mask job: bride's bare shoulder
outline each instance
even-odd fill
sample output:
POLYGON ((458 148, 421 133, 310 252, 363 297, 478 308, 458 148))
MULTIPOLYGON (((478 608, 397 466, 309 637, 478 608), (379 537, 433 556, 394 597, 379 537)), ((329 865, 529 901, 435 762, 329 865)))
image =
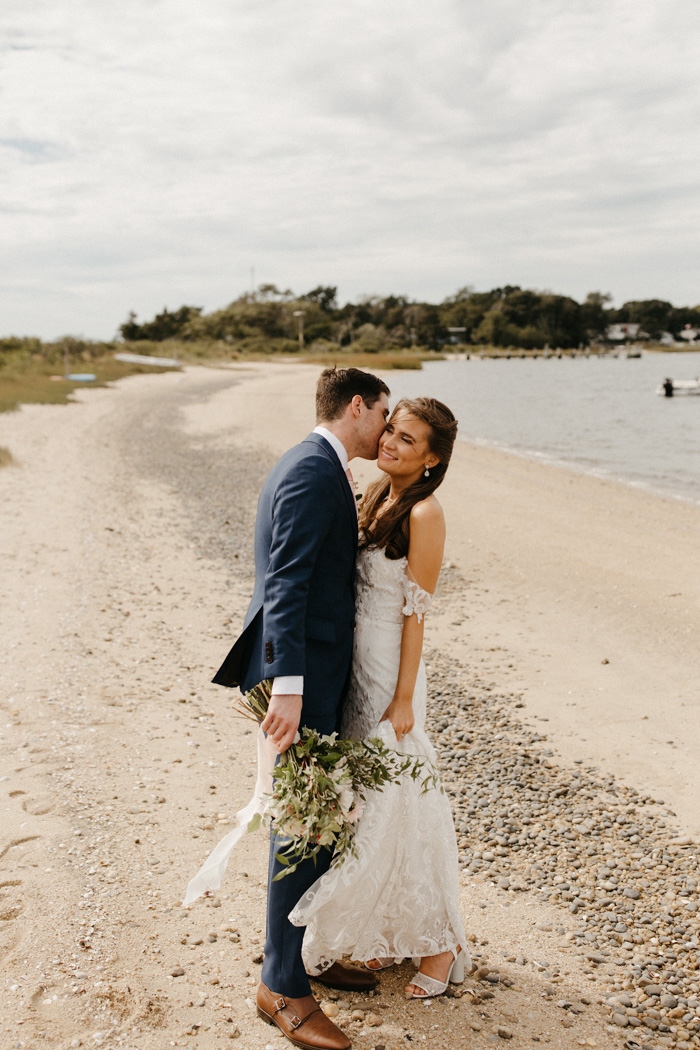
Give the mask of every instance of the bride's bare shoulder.
POLYGON ((410 519, 411 525, 425 526, 427 528, 444 526, 444 513, 441 505, 434 495, 430 495, 425 499, 420 501, 413 506, 410 513, 410 519))
POLYGON ((431 495, 412 507, 410 518, 410 532, 408 558, 409 568, 420 587, 433 594, 437 582, 443 555, 446 531, 443 512, 440 503, 431 495))

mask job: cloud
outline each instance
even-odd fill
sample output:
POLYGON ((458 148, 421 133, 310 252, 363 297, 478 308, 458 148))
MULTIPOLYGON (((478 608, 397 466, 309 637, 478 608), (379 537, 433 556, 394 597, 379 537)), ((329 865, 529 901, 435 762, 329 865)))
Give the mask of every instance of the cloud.
POLYGON ((225 304, 248 285, 252 265, 258 278, 302 291, 320 282, 338 284, 343 299, 365 292, 400 293, 439 300, 467 282, 486 287, 507 282, 550 287, 581 297, 594 288, 613 291, 618 300, 659 295, 680 303, 699 300, 696 250, 698 227, 696 132, 700 94, 693 46, 698 36, 694 0, 534 0, 530 3, 391 0, 330 5, 319 0, 202 0, 196 8, 179 0, 128 0, 117 7, 78 0, 7 1, 0 22, 2 115, 0 129, 3 228, 0 261, 11 279, 0 300, 1 329, 52 336, 68 330, 109 337, 131 308, 144 316, 191 301, 210 309, 225 304))

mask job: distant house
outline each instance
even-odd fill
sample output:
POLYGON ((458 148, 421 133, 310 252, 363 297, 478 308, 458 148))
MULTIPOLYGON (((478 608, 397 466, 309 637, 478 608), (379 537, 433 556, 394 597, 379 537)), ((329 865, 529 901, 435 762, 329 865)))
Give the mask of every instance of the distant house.
POLYGON ((640 324, 627 322, 609 325, 606 330, 606 339, 611 342, 624 342, 628 340, 635 340, 648 338, 647 333, 643 332, 640 324))
POLYGON ((686 324, 683 329, 679 334, 681 339, 690 342, 696 341, 700 335, 700 329, 692 327, 690 324, 686 324))
POLYGON ((449 334, 448 338, 448 342, 453 345, 466 344, 466 337, 467 327, 454 326, 452 327, 446 327, 449 334))

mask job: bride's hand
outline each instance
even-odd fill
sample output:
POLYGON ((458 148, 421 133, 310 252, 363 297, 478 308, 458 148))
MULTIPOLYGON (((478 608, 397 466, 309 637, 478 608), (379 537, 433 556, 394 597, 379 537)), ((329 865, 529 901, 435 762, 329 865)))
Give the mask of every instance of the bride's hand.
POLYGON ((382 717, 381 721, 390 720, 398 741, 405 735, 411 731, 415 721, 411 701, 405 701, 394 698, 382 717))

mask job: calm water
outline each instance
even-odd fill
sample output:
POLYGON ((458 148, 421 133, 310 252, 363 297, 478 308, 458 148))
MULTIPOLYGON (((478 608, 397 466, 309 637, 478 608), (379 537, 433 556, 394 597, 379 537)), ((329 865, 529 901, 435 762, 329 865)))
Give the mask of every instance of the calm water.
POLYGON ((461 439, 487 444, 599 476, 605 476, 700 503, 700 396, 664 398, 654 392, 665 376, 688 380, 700 375, 700 352, 643 355, 641 359, 611 358, 572 358, 450 361, 427 363, 421 372, 393 372, 390 377, 393 401, 400 396, 431 395, 447 403, 459 418, 461 439))

